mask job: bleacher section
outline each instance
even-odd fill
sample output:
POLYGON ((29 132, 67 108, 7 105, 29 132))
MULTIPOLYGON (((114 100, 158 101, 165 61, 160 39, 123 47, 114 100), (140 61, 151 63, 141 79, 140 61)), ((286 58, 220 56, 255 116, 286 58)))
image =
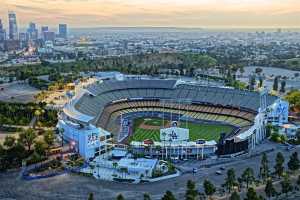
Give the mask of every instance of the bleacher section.
MULTIPOLYGON (((150 80, 142 79, 138 80, 134 79, 121 81, 111 80, 98 83, 92 85, 87 88, 88 92, 79 99, 75 105, 75 109, 86 115, 94 117, 91 123, 100 126, 104 128, 113 126, 111 119, 123 113, 145 111, 154 110, 152 111, 171 112, 178 113, 197 119, 222 122, 241 127, 241 130, 251 125, 259 109, 260 95, 258 92, 239 90, 229 88, 211 87, 198 85, 184 84, 177 84, 176 80, 150 80), (188 100, 189 104, 181 103, 188 100)), ((267 95, 267 105, 271 105, 278 97, 267 95)))
POLYGON ((112 131, 115 135, 117 132, 113 131, 114 127, 116 123, 112 123, 112 121, 116 121, 119 116, 125 115, 129 113, 146 112, 150 113, 152 112, 169 113, 180 114, 180 115, 191 119, 195 119, 204 121, 217 122, 232 125, 241 129, 242 130, 246 127, 252 125, 255 115, 254 113, 250 113, 246 111, 221 107, 216 107, 212 106, 195 104, 187 105, 183 105, 171 103, 165 103, 161 101, 148 100, 148 101, 143 100, 137 101, 127 101, 115 103, 110 105, 106 106, 101 116, 98 121, 97 125, 105 129, 112 131))

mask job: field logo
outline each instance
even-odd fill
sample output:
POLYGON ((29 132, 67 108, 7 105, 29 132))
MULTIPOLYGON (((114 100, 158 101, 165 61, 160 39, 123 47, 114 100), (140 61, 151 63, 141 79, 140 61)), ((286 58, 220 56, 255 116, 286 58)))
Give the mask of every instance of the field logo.
POLYGON ((171 127, 169 128, 161 129, 160 132, 160 140, 163 141, 170 141, 174 142, 187 141, 189 140, 189 130, 187 129, 175 127, 171 127))
POLYGON ((287 106, 281 103, 279 103, 277 109, 277 113, 281 114, 285 114, 286 110, 287 110, 287 106))
POLYGON ((175 131, 174 130, 169 134, 169 138, 171 138, 173 140, 177 140, 178 138, 178 137, 175 131))

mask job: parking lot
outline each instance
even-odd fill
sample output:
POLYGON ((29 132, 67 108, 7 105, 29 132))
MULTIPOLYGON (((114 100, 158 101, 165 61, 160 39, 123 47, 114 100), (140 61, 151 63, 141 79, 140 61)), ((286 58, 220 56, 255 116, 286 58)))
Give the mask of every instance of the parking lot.
POLYGON ((35 100, 34 97, 39 91, 39 90, 30 86, 26 83, 16 82, 12 82, 14 83, 9 83, 1 84, 0 87, 0 101, 11 102, 17 102, 24 103, 31 102, 35 100))

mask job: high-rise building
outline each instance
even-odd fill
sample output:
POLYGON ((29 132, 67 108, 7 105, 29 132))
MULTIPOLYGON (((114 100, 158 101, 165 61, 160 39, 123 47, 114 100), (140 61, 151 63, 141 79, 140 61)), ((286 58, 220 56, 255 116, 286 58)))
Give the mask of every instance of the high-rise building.
POLYGON ((2 21, 0 18, 0 51, 3 51, 4 50, 4 46, 6 38, 6 33, 4 28, 3 27, 2 21))
POLYGON ((27 33, 19 33, 19 37, 20 45, 21 48, 24 48, 28 46, 29 34, 27 33))
POLYGON ((18 32, 17 23, 16 14, 13 12, 9 12, 8 16, 9 18, 9 39, 12 40, 18 40, 18 32))
POLYGON ((33 40, 34 41, 38 39, 38 31, 36 27, 36 24, 31 22, 30 21, 29 26, 27 30, 28 35, 29 39, 29 40, 33 40))
POLYGON ((48 26, 42 26, 41 29, 42 33, 43 32, 49 31, 49 30, 48 26))
POLYGON ((44 31, 44 36, 43 40, 46 41, 50 41, 54 42, 55 40, 55 32, 50 31, 46 31, 45 33, 44 31))
POLYGON ((6 40, 5 43, 5 50, 8 51, 14 51, 19 49, 20 48, 20 44, 19 40, 6 40))
POLYGON ((41 29, 41 37, 44 41, 45 35, 44 37, 44 33, 49 31, 49 30, 48 26, 42 26, 41 29))
POLYGON ((2 21, 0 18, 0 42, 4 42, 6 39, 6 33, 2 23, 2 21))
POLYGON ((59 24, 59 34, 58 34, 60 38, 68 39, 67 38, 67 24, 59 24))

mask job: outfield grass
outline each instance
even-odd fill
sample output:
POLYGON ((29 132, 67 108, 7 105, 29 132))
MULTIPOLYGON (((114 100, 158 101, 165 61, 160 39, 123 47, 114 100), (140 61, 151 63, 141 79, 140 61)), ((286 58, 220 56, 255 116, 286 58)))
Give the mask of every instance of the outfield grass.
MULTIPOLYGON (((190 141, 195 141, 199 139, 209 140, 213 140, 218 141, 221 133, 229 133, 234 129, 230 126, 224 125, 215 124, 217 125, 211 124, 201 124, 188 122, 186 123, 182 122, 181 125, 182 128, 186 128, 186 126, 189 130, 190 141)), ((144 122, 144 119, 140 118, 135 120, 134 124, 133 129, 134 134, 130 137, 129 141, 143 141, 146 139, 151 139, 155 141, 159 141, 160 139, 160 131, 158 130, 150 130, 139 128, 140 124, 144 122)), ((161 119, 155 119, 155 121, 159 120, 162 121, 161 119)))
POLYGON ((162 119, 158 118, 144 118, 146 119, 142 119, 145 125, 154 126, 162 126, 164 123, 165 125, 169 122, 165 120, 164 122, 162 119))

